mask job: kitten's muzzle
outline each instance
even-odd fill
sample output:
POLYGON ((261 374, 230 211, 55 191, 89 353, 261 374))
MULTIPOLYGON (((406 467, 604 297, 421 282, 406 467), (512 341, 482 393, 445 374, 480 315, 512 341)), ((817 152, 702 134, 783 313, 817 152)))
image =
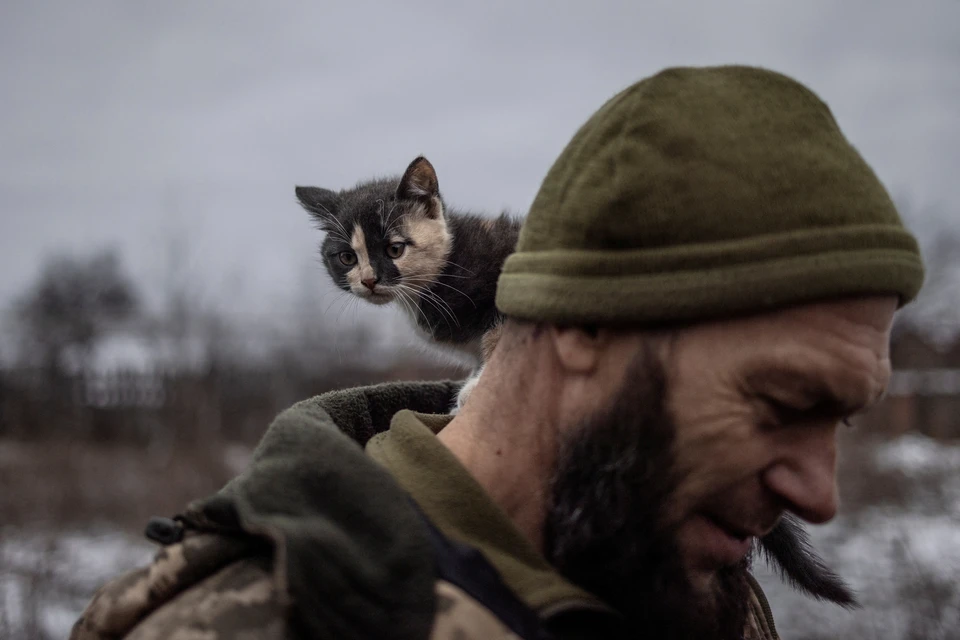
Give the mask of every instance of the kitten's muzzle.
POLYGON ((368 302, 378 305, 386 304, 394 300, 394 295, 392 291, 386 289, 382 286, 378 287, 376 285, 369 287, 364 283, 364 288, 352 288, 354 294, 368 302))
POLYGON ((376 285, 379 281, 380 278, 374 277, 372 278, 366 278, 361 280, 361 283, 372 292, 375 290, 376 285))

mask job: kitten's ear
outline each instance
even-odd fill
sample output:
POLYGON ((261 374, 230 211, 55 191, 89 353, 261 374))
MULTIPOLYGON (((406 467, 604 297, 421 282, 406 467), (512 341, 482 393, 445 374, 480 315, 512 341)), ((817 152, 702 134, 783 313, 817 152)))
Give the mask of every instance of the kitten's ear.
POLYGON ((334 192, 327 189, 315 187, 308 187, 296 186, 295 191, 296 195, 301 205, 322 224, 332 221, 335 217, 340 205, 340 197, 334 192))
POLYGON ((412 199, 427 200, 431 198, 439 197, 438 181, 434 167, 425 157, 419 156, 410 163, 400 181, 396 194, 398 199, 412 199))

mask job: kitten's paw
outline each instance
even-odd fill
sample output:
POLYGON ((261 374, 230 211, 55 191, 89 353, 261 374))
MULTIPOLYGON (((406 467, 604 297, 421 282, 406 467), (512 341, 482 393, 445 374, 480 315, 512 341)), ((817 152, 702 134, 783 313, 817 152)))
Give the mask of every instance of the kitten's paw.
POLYGON ((468 398, 476 386, 484 367, 481 367, 469 378, 465 382, 458 393, 455 404, 451 409, 450 413, 454 415, 464 406, 468 398))

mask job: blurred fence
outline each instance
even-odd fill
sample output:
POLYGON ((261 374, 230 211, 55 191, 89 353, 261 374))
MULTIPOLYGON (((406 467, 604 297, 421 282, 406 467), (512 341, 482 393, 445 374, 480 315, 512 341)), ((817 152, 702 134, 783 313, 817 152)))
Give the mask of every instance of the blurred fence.
POLYGON ((61 436, 97 441, 148 442, 157 438, 174 438, 185 441, 215 437, 248 441, 259 437, 276 414, 300 400, 334 389, 399 379, 437 379, 457 375, 450 368, 414 362, 380 370, 339 366, 334 375, 307 374, 276 369, 229 369, 203 372, 121 371, 65 375, 30 369, 0 370, 0 436, 27 439, 61 436))
POLYGON ((878 407, 864 417, 864 424, 891 435, 899 435, 912 430, 937 439, 960 439, 960 369, 939 369, 900 370, 895 371, 888 387, 887 396, 878 407))
MULTIPOLYGON (((157 438, 172 438, 187 441, 212 437, 246 440, 257 439, 278 412, 302 399, 333 389, 390 380, 409 379, 435 379, 450 376, 452 372, 420 363, 376 371, 365 368, 339 368, 335 375, 308 375, 276 369, 243 370, 233 369, 192 373, 121 371, 65 376, 30 369, 0 371, 0 437, 33 438, 61 435, 92 440, 144 442, 157 438)), ((942 439, 960 438, 960 369, 896 370, 883 403, 863 418, 863 427, 892 435, 915 431, 942 439)))

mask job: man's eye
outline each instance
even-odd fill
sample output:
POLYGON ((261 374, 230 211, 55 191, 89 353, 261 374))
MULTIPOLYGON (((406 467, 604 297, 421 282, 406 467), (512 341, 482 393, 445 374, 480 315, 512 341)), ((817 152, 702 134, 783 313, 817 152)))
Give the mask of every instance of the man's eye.
POLYGON ((767 399, 766 402, 769 407, 776 418, 777 422, 781 424, 790 424, 800 421, 802 418, 803 411, 773 399, 767 399))
POLYGON ((386 251, 387 256, 392 259, 396 259, 403 255, 405 248, 406 244, 402 242, 396 242, 398 243, 393 243, 387 246, 386 251))
POLYGON ((355 265, 357 261, 357 256, 352 252, 348 251, 344 251, 339 253, 339 259, 342 264, 346 266, 351 266, 355 265))
MULTIPOLYGON (((766 398, 765 402, 775 417, 777 422, 782 425, 799 424, 805 422, 832 419, 836 420, 836 414, 831 415, 830 411, 823 411, 817 406, 807 407, 803 408, 792 406, 771 398, 766 398)), ((847 427, 853 427, 854 425, 851 417, 847 416, 839 419, 840 423, 847 427)))

